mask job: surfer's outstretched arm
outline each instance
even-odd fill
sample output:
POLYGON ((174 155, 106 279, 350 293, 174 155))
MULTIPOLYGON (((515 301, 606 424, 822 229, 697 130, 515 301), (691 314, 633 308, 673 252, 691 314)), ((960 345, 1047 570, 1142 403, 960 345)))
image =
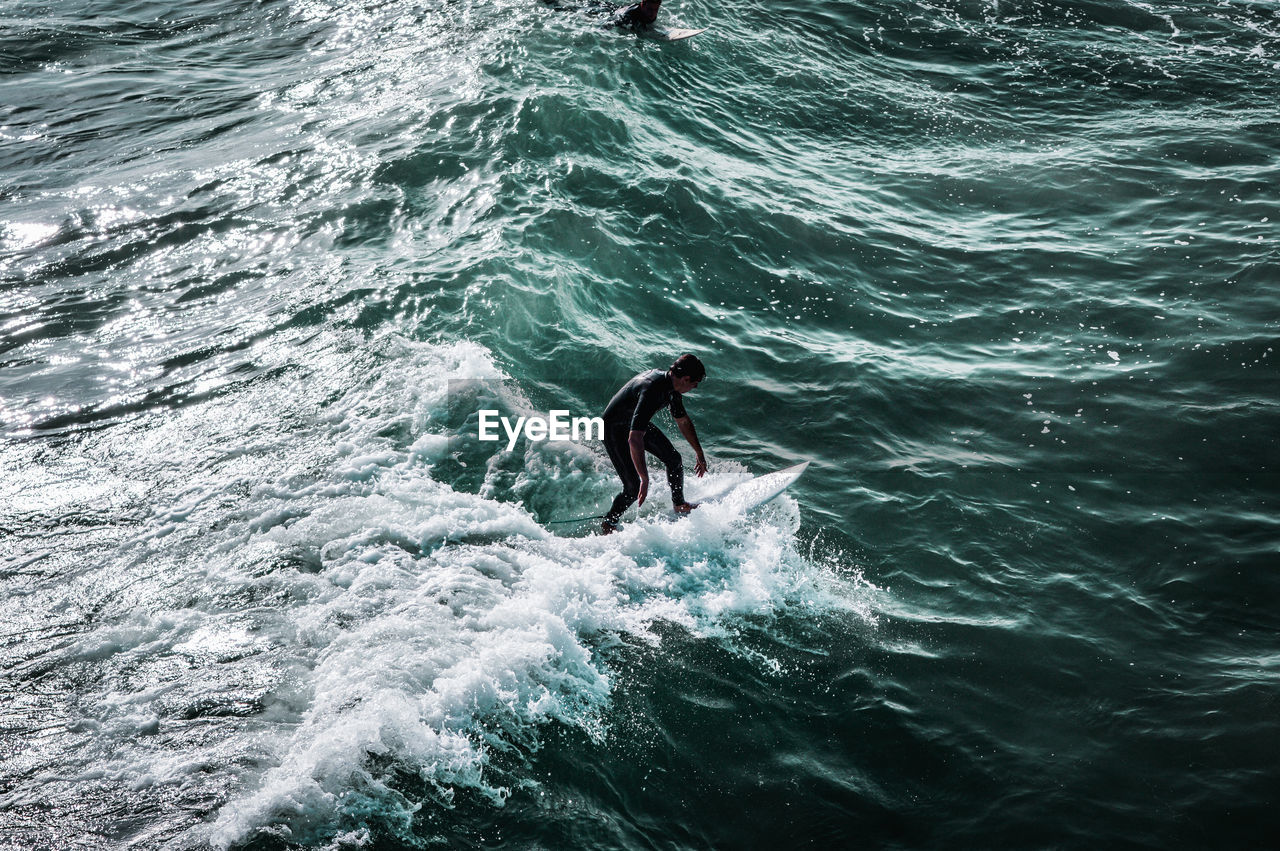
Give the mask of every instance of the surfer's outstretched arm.
POLYGON ((646 433, 642 430, 630 430, 628 437, 628 445, 631 459, 639 478, 640 483, 637 501, 638 506, 643 506, 647 493, 649 482, 645 457, 645 449, 644 442, 646 433))
POLYGON ((696 434, 692 420, 686 416, 675 420, 679 430, 695 451, 696 461, 694 470, 697 477, 702 477, 707 471, 706 460, 696 434))

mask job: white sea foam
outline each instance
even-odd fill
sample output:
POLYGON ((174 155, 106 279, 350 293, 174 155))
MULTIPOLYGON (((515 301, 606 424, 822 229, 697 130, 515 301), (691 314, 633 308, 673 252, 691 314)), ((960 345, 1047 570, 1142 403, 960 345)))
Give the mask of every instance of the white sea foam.
MULTIPOLYGON (((834 582, 795 553, 799 508, 785 496, 748 520, 724 505, 710 504, 678 522, 667 512, 662 484, 636 520, 613 536, 559 537, 537 523, 525 504, 553 503, 587 514, 617 487, 601 453, 580 445, 532 443, 460 469, 485 471, 472 492, 447 482, 441 468, 459 459, 448 441, 462 425, 449 422, 447 381, 503 377, 479 346, 414 343, 392 336, 360 349, 340 340, 314 345, 297 377, 234 394, 130 436, 116 450, 154 468, 148 472, 167 489, 133 540, 111 553, 92 581, 118 581, 112 615, 56 653, 60 665, 97 665, 103 672, 67 729, 96 743, 49 783, 109 782, 139 789, 165 785, 207 797, 210 784, 223 790, 214 816, 190 836, 222 848, 262 832, 301 842, 356 841, 375 830, 407 830, 420 807, 450 806, 460 794, 497 806, 532 779, 520 775, 521 755, 537 750, 544 725, 558 722, 600 740, 607 733, 613 678, 607 648, 619 639, 657 642, 654 624, 667 620, 701 635, 718 635, 734 616, 767 613, 798 599, 831 609, 850 605, 834 582), (161 450, 183 445, 185 456, 161 450)), ((729 464, 688 486, 691 499, 715 495, 747 474, 729 464)), ((532 410, 515 388, 497 402, 507 411, 532 410)), ((13 790, 0 805, 35 800, 35 788, 13 790)), ((85 590, 69 586, 68 602, 85 590)))
POLYGON ((354 827, 352 796, 375 799, 378 813, 399 812, 407 821, 417 805, 391 789, 392 769, 415 774, 446 803, 463 787, 499 805, 510 792, 510 781, 492 780, 486 772, 493 749, 536 748, 539 726, 554 721, 602 736, 612 676, 600 653, 601 637, 614 632, 648 637, 656 620, 676 621, 693 630, 715 631, 727 614, 767 612, 791 597, 821 593, 790 545, 799 514, 793 501, 778 504, 767 521, 749 525, 724 507, 712 505, 679 523, 653 515, 610 537, 558 538, 541 531, 521 508, 457 492, 403 470, 385 477, 377 493, 339 498, 300 521, 261 535, 250 546, 320 549, 325 568, 312 579, 319 593, 290 610, 296 644, 317 648, 317 663, 307 674, 310 698, 280 751, 279 763, 223 810, 214 828, 214 840, 225 845, 266 826, 306 840, 354 827), (417 555, 405 552, 404 541, 430 550, 417 555))

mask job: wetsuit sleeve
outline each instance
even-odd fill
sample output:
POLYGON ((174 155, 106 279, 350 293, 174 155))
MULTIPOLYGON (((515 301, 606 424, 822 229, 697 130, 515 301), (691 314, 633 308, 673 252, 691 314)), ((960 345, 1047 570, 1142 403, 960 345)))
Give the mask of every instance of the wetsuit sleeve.
POLYGON ((679 419, 687 417, 682 400, 682 394, 673 392, 670 403, 670 411, 673 418, 679 419))

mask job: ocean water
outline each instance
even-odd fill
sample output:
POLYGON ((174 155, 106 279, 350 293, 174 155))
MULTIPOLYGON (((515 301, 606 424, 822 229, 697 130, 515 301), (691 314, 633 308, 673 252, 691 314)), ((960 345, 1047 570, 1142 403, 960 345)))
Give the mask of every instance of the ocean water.
POLYGON ((1131 0, 752 0, 731 4, 667 0, 659 23, 709 29, 683 43, 608 29, 584 9, 524 0, 73 0, 0 3, 0 849, 1262 847, 1274 841, 1280 772, 1280 550, 1277 339, 1280 335, 1280 5, 1273 0, 1162 3, 1131 0), (615 536, 562 520, 603 512, 618 486, 599 443, 476 441, 476 412, 597 414, 624 379, 688 350, 705 360, 709 378, 686 400, 712 468, 689 492, 704 499, 753 474, 808 460, 810 471, 782 497, 745 517, 713 504, 674 522, 663 483, 615 536))

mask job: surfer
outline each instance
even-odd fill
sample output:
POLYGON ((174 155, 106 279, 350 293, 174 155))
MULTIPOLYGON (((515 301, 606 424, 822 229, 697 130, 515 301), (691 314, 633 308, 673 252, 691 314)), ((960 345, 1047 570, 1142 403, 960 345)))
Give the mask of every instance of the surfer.
MULTIPOLYGON (((663 0, 643 0, 624 7, 617 6, 604 0, 593 0, 585 5, 586 14, 591 17, 609 17, 609 23, 605 26, 613 26, 635 30, 648 28, 655 22, 663 0)), ((580 7, 575 4, 563 5, 560 0, 542 0, 548 5, 557 10, 567 10, 580 7)))
POLYGON ((696 456, 695 473, 699 478, 707 472, 706 460, 692 423, 683 406, 682 396, 696 388, 705 377, 705 368, 696 356, 684 353, 665 372, 655 369, 638 374, 620 388, 608 404, 603 414, 606 450, 622 482, 623 490, 614 500, 602 523, 601 531, 605 535, 617 530, 621 514, 636 501, 642 506, 648 494, 649 480, 645 451, 655 455, 665 466, 674 509, 679 513, 687 513, 697 507, 683 499, 683 462, 680 454, 651 419, 662 407, 668 407, 681 433, 694 449, 696 456))
POLYGON ((638 29, 650 26, 655 22, 661 6, 661 0, 642 0, 618 11, 613 20, 616 26, 638 29))

